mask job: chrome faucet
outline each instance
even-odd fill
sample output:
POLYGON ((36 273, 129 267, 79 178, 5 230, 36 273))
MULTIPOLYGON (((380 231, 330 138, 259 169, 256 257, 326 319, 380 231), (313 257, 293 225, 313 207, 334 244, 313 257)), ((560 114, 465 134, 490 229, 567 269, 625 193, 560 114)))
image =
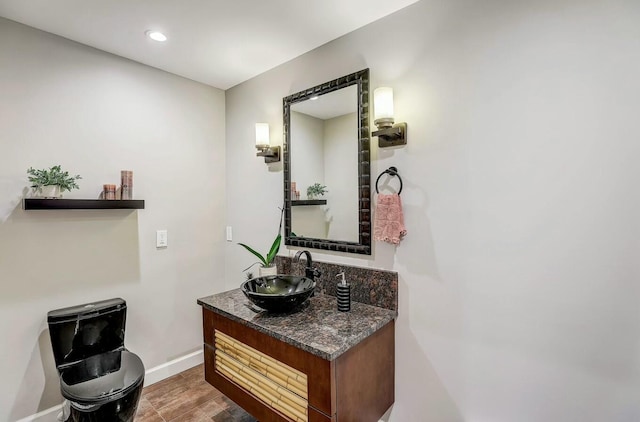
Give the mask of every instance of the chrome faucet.
POLYGON ((293 260, 295 262, 299 262, 304 253, 306 259, 305 276, 310 279, 315 281, 315 277, 320 277, 321 273, 317 268, 313 268, 313 264, 312 257, 309 251, 305 250, 301 250, 296 253, 293 260))

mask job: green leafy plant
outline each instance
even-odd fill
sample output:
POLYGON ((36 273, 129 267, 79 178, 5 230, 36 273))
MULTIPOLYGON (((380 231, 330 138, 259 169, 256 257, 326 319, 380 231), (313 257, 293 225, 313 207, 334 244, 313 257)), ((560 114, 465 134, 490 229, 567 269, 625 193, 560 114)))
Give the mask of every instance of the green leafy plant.
MULTIPOLYGON (((267 254, 264 256, 249 246, 243 243, 237 243, 241 246, 254 255, 260 260, 259 263, 261 263, 263 267, 268 267, 272 265, 279 250, 281 243, 282 235, 281 237, 281 232, 283 220, 284 206, 281 210, 281 214, 280 223, 276 238, 274 240, 267 254)), ((252 266, 256 264, 254 263, 242 271, 248 270, 252 266)))
POLYGON ((311 197, 322 196, 328 191, 325 186, 318 183, 315 183, 307 188, 307 197, 311 197))
POLYGON ((66 190, 69 191, 80 188, 75 181, 81 179, 81 175, 70 176, 68 172, 62 170, 60 165, 56 165, 48 169, 34 169, 31 167, 27 170, 29 183, 30 181, 33 188, 37 189, 45 186, 56 185, 60 186, 60 191, 62 192, 66 190))

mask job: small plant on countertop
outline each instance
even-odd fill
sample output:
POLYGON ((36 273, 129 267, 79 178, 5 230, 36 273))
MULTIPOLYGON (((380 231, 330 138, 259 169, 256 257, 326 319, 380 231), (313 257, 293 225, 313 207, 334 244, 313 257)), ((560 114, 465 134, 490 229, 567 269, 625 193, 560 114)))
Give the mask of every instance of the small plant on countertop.
POLYGON ((246 271, 258 262, 264 267, 269 267, 273 265, 276 256, 279 250, 282 238, 281 233, 283 220, 284 206, 281 210, 281 214, 280 223, 276 238, 274 240, 267 254, 264 256, 249 246, 243 243, 237 243, 241 246, 257 257, 260 261, 252 264, 242 271, 246 271))
POLYGON ((68 172, 62 170, 60 165, 56 165, 48 169, 34 169, 31 167, 27 170, 29 182, 31 182, 33 189, 38 189, 45 186, 51 186, 56 185, 60 187, 60 191, 62 192, 66 190, 70 191, 73 189, 79 189, 79 185, 75 181, 81 179, 81 175, 70 176, 68 172))
POLYGON ((320 196, 322 196, 326 193, 328 192, 328 191, 325 186, 318 183, 315 183, 307 188, 307 197, 310 199, 320 196))

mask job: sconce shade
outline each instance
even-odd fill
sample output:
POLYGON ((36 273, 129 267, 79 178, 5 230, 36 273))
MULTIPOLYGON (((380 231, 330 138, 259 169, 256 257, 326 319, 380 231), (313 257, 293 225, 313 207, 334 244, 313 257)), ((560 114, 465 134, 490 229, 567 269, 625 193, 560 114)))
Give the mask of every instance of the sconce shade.
POLYGON ((280 146, 270 147, 269 127, 268 123, 255 123, 256 133, 256 144, 255 146, 258 151, 256 155, 260 157, 264 157, 265 163, 274 163, 280 161, 280 146))
POLYGON ((381 87, 374 90, 374 121, 378 128, 391 127, 394 122, 394 114, 393 91, 391 87, 381 87))
POLYGON ((404 145, 407 143, 406 137, 407 123, 402 123, 394 124, 394 111, 393 90, 389 87, 381 87, 374 90, 374 122, 378 129, 372 133, 372 136, 378 137, 378 144, 380 148, 404 145))
POLYGON ((256 137, 256 148, 267 148, 270 146, 269 131, 269 127, 268 123, 255 123, 256 137))

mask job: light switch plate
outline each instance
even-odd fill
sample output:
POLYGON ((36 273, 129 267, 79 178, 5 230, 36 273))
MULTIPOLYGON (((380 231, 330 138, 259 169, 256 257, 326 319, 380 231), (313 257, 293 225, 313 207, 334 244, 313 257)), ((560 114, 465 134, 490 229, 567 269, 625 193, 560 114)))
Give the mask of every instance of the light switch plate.
POLYGON ((156 233, 156 248, 164 248, 168 247, 168 231, 166 230, 157 230, 156 233))
POLYGON ((231 242, 232 240, 232 228, 231 226, 227 226, 226 229, 226 241, 231 242))

